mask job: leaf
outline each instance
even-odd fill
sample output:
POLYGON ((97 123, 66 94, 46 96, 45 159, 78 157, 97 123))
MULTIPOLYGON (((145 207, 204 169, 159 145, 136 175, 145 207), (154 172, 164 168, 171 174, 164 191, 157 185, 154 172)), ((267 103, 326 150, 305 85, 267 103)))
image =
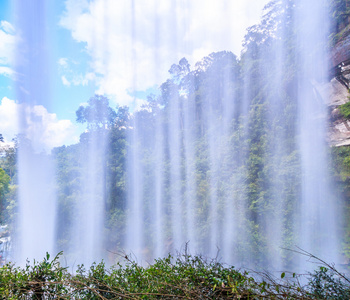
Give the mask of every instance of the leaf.
POLYGON ((285 272, 284 271, 281 275, 282 280, 285 276, 285 272))

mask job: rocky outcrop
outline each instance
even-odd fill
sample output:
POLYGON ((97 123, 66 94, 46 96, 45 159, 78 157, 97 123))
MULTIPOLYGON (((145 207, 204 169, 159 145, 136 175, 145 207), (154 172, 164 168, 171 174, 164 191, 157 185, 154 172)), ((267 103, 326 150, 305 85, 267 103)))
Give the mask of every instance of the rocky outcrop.
POLYGON ((342 83, 335 79, 332 79, 330 83, 327 85, 328 91, 328 102, 327 104, 329 108, 330 116, 330 120, 329 133, 328 135, 330 144, 333 146, 345 146, 350 145, 350 121, 343 118, 339 112, 339 106, 349 101, 349 91, 342 83))
POLYGON ((336 44, 332 49, 330 55, 331 53, 331 57, 330 61, 331 65, 332 68, 336 67, 341 64, 341 63, 350 59, 350 53, 349 49, 350 45, 350 28, 348 27, 347 27, 342 34, 343 36, 336 44))
POLYGON ((343 118, 339 112, 339 106, 350 101, 349 97, 350 77, 350 34, 345 34, 345 31, 350 31, 346 28, 345 28, 342 39, 334 46, 331 52, 331 80, 325 88, 328 94, 323 98, 327 99, 327 103, 330 112, 329 141, 332 146, 346 146, 350 145, 350 121, 343 118))

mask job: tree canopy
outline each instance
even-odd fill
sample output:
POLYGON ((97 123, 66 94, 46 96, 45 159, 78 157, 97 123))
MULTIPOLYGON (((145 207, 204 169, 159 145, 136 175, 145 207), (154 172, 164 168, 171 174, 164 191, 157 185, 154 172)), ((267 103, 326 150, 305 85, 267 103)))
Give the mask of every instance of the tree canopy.
POLYGON ((116 113, 109 105, 109 101, 107 97, 100 95, 95 95, 89 99, 87 106, 81 105, 76 112, 76 118, 77 122, 82 123, 87 123, 88 129, 92 130, 100 128, 104 128, 106 129, 111 127, 114 123, 117 117, 116 113))

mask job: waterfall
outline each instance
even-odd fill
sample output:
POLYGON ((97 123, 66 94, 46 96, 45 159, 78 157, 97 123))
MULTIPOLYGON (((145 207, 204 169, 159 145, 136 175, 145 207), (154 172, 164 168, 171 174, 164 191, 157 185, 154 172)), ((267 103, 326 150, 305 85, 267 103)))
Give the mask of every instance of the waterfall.
MULTIPOLYGON (((337 207, 330 176, 327 166, 329 160, 326 140, 327 126, 326 100, 319 95, 311 82, 326 83, 328 70, 326 46, 330 28, 327 13, 327 4, 323 1, 277 1, 275 14, 267 12, 260 27, 251 28, 252 32, 269 31, 269 22, 273 17, 277 27, 263 40, 247 43, 239 61, 232 53, 223 51, 211 54, 191 68, 184 58, 169 70, 171 76, 160 88, 158 111, 150 109, 155 119, 153 126, 135 122, 132 142, 132 162, 127 171, 133 193, 129 193, 128 239, 138 246, 133 248, 131 243, 125 243, 125 249, 133 252, 142 261, 147 261, 169 252, 184 251, 185 247, 194 253, 212 257, 219 256, 224 262, 246 267, 258 266, 278 270, 288 266, 298 266, 304 269, 302 258, 297 258, 290 250, 299 248, 334 262, 339 262, 338 254, 337 207), (288 79, 289 68, 295 68, 295 78, 288 79), (294 43, 294 49, 288 43, 294 43)), ((140 118, 147 110, 135 111, 135 118, 140 118)))
POLYGON ((31 260, 44 258, 46 252, 54 253, 55 249, 56 196, 53 189, 55 177, 54 164, 51 158, 45 154, 46 146, 43 142, 43 136, 46 130, 44 121, 40 114, 40 109, 44 107, 50 107, 50 69, 48 61, 47 44, 47 36, 44 25, 46 21, 47 9, 46 5, 38 2, 29 2, 23 3, 17 0, 16 5, 18 31, 22 34, 17 46, 15 71, 17 75, 16 90, 19 106, 19 126, 20 134, 18 138, 19 147, 18 152, 18 181, 19 185, 18 198, 18 212, 15 224, 15 243, 14 260, 20 264, 25 264, 27 258, 31 260))
POLYGON ((336 208, 336 201, 332 196, 334 192, 331 185, 326 163, 329 159, 325 140, 326 130, 327 110, 324 99, 319 95, 312 82, 314 80, 321 82, 326 80, 329 68, 328 59, 329 55, 325 47, 321 47, 322 41, 328 38, 330 29, 329 19, 325 10, 325 1, 313 1, 305 3, 300 3, 301 8, 296 18, 296 23, 303 28, 298 37, 298 43, 303 50, 300 56, 301 64, 301 74, 298 85, 299 127, 299 146, 301 154, 302 176, 302 192, 300 206, 300 218, 297 222, 300 239, 300 247, 322 257, 332 260, 336 260, 336 254, 339 250, 338 245, 339 237, 337 233, 337 219, 340 215, 336 208), (315 61, 325 62, 321 64, 314 64, 315 61), (305 101, 305 99, 312 99, 312 101, 305 101))
MULTIPOLYGON (((277 270, 289 267, 305 270, 303 258, 290 251, 299 248, 331 262, 338 263, 340 248, 339 226, 341 219, 329 169, 330 157, 326 140, 328 118, 325 95, 317 87, 328 83, 328 43, 330 25, 327 0, 276 0, 265 7, 261 22, 248 28, 240 55, 235 55, 228 49, 214 49, 200 60, 195 61, 203 49, 193 49, 188 37, 198 24, 190 26, 190 2, 172 3, 171 10, 185 12, 181 15, 171 13, 171 20, 164 20, 161 14, 167 9, 156 0, 153 14, 147 7, 148 19, 139 20, 135 17, 140 9, 136 0, 119 6, 127 12, 117 21, 110 16, 113 1, 91 2, 103 11, 101 20, 86 45, 87 53, 96 59, 92 78, 99 87, 97 94, 79 108, 80 117, 87 125, 74 154, 77 172, 71 172, 76 180, 74 187, 57 201, 55 191, 58 185, 55 166, 42 141, 45 133, 38 109, 50 107, 50 75, 48 43, 45 28, 48 7, 38 1, 27 3, 16 1, 17 24, 21 37, 17 50, 16 87, 20 112, 20 129, 18 162, 19 206, 15 229, 16 261, 24 263, 25 259, 42 258, 46 252, 54 253, 64 249, 68 264, 89 264, 106 258, 108 247, 133 255, 140 263, 152 263, 156 258, 179 252, 204 255, 238 267, 277 270), (125 152, 125 171, 122 157, 116 177, 110 176, 112 162, 107 152, 118 151, 110 145, 112 132, 125 132, 125 145, 118 148, 119 154, 125 152), (130 118, 121 125, 106 96, 114 93, 126 99, 113 98, 113 102, 132 103, 130 118), (166 47, 169 58, 179 61, 170 66, 168 79, 163 78, 164 57, 157 54, 161 47, 166 47), (137 98, 142 79, 149 85, 156 84, 147 100, 137 98), (111 199, 117 176, 122 177, 117 195, 121 200, 111 199), (127 38, 117 38, 114 32, 125 27, 127 38), (143 28, 150 24, 155 32, 145 34, 143 28), (119 91, 126 81, 132 87, 127 90, 119 91), (63 205, 69 212, 60 212, 61 220, 56 213, 63 205), (114 73, 121 60, 125 69, 114 73), (69 223, 61 232, 56 224, 69 223), (152 44, 151 51, 141 49, 147 43, 152 44), (164 29, 168 26, 177 29, 171 34, 164 29), (144 65, 138 65, 138 59, 144 55, 144 65), (114 80, 104 81, 111 73, 114 80), (113 60, 115 51, 119 61, 113 60), (115 209, 111 218, 109 210, 115 209), (64 242, 57 240, 64 235, 64 242), (119 228, 115 233, 110 228, 119 228)), ((230 3, 223 0, 222 17, 229 18, 230 3)), ((85 18, 94 6, 87 5, 85 18)), ((227 33, 222 39, 232 39, 227 33)))

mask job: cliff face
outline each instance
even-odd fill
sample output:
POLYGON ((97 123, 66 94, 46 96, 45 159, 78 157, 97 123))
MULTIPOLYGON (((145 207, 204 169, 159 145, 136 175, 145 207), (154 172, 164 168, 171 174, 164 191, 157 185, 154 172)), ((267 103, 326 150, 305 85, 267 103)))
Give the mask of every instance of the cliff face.
POLYGON ((332 80, 327 85, 328 95, 326 95, 327 103, 330 112, 329 141, 332 146, 346 146, 350 145, 350 122, 342 117, 339 112, 339 106, 349 101, 350 75, 350 34, 346 34, 350 31, 346 27, 343 32, 343 36, 333 48, 331 52, 331 57, 330 61, 332 66, 331 73, 332 80))
POLYGON ((339 112, 339 105, 344 104, 350 100, 348 98, 349 94, 348 89, 336 79, 334 77, 328 85, 328 89, 329 95, 325 98, 329 100, 327 104, 330 112, 330 117, 329 136, 328 134, 329 141, 332 146, 345 146, 350 145, 350 122, 342 117, 339 112))

